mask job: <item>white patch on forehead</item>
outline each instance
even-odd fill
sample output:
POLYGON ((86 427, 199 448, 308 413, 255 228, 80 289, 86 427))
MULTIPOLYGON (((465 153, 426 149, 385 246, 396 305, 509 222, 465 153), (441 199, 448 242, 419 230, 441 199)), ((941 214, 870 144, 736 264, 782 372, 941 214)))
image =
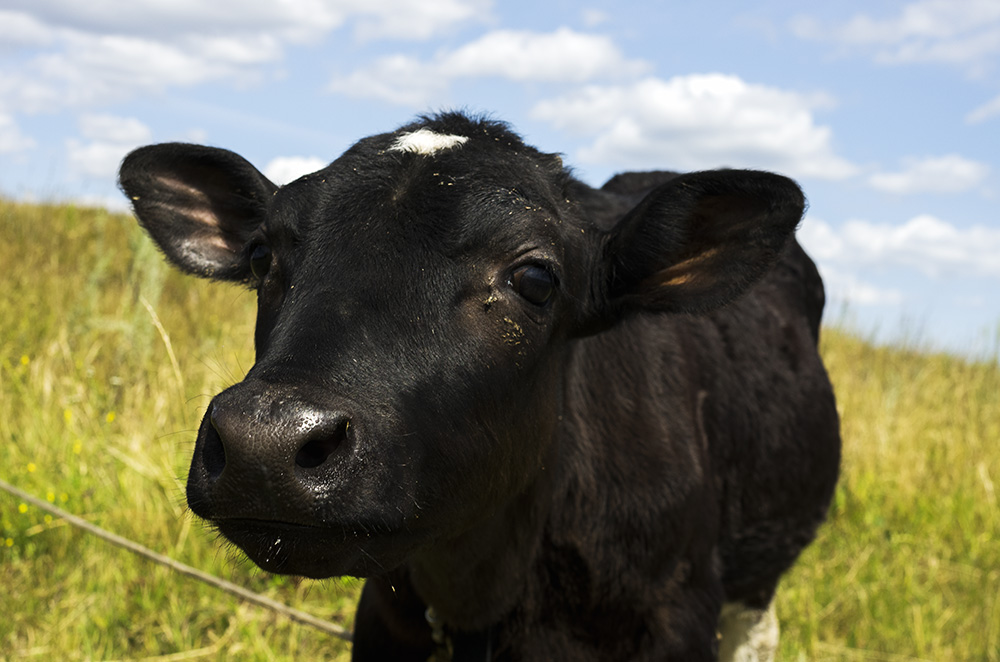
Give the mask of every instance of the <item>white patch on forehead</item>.
POLYGON ((438 134, 425 127, 419 130, 401 135, 390 147, 388 151, 411 152, 429 156, 441 151, 461 146, 470 139, 466 136, 438 134))

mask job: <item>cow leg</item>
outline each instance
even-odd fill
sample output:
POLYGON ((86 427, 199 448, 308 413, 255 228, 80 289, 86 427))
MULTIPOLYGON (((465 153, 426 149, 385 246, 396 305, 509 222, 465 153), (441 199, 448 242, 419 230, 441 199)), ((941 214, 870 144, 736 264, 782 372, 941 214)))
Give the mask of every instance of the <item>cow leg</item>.
POLYGON ((751 608, 737 602, 725 604, 720 615, 719 626, 720 637, 719 658, 720 662, 770 662, 775 659, 779 640, 779 627, 773 600, 766 609, 751 608))

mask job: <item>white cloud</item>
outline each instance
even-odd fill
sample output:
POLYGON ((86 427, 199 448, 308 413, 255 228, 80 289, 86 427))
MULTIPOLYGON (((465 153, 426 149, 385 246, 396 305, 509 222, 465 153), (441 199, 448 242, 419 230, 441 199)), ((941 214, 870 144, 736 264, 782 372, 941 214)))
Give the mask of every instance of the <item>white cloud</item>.
POLYGON ((148 127, 138 120, 133 118, 124 118, 105 114, 83 115, 79 122, 81 134, 86 138, 94 140, 138 145, 150 141, 152 137, 151 132, 148 127))
POLYGON ((905 5, 895 16, 888 18, 874 18, 867 14, 858 14, 844 24, 831 26, 808 17, 800 17, 792 21, 791 28, 799 37, 820 41, 831 41, 841 44, 845 49, 871 52, 877 62, 889 64, 928 62, 952 64, 961 66, 971 73, 978 74, 991 66, 995 57, 1000 54, 1000 4, 993 0, 921 0, 905 5))
POLYGON ((856 275, 824 264, 819 264, 818 267, 824 282, 824 288, 828 299, 864 306, 896 306, 904 303, 906 297, 898 288, 883 288, 863 280, 856 275))
POLYGON ((259 74, 260 66, 281 59, 281 48, 278 42, 266 35, 250 36, 243 38, 193 36, 170 43, 131 36, 69 33, 60 38, 61 49, 39 54, 22 69, 0 77, 8 82, 0 85, 11 91, 10 104, 25 112, 38 112, 66 107, 96 105, 129 98, 138 93, 161 93, 173 86, 187 86, 222 79, 241 81, 253 80, 259 74))
POLYGON ((12 73, 4 72, 0 67, 0 110, 25 112, 32 113, 52 110, 67 105, 65 95, 60 95, 60 90, 50 83, 42 81, 40 76, 24 73, 17 71, 12 73))
POLYGON ((50 44, 54 37, 52 29, 34 17, 24 12, 4 10, 0 10, 0 42, 6 50, 14 47, 33 46, 44 46, 50 44))
POLYGON ((35 141, 29 137, 22 134, 14 119, 8 115, 0 113, 0 154, 19 152, 27 150, 35 146, 35 141))
POLYGON ((130 151, 129 147, 113 143, 95 142, 83 142, 76 139, 68 139, 66 144, 68 161, 73 171, 78 174, 87 178, 113 180, 119 164, 124 156, 130 151))
POLYGON ((446 91, 449 83, 435 68, 414 58, 402 55, 394 55, 381 58, 368 67, 333 79, 329 86, 329 90, 354 98, 376 99, 400 105, 419 107, 446 91))
POLYGON ((827 297, 832 300, 846 301, 855 304, 868 306, 897 305, 903 302, 905 296, 897 289, 879 287, 864 281, 846 269, 859 266, 854 264, 846 265, 845 253, 848 242, 829 224, 807 215, 797 232, 797 239, 817 264, 824 282, 827 297))
POLYGON ((102 105, 126 99, 140 93, 160 93, 174 86, 185 86, 223 79, 248 81, 259 75, 259 66, 277 60, 281 53, 280 44, 264 36, 239 41, 229 38, 192 38, 169 43, 131 36, 68 33, 60 36, 58 48, 37 55, 22 66, 0 72, 0 86, 9 108, 31 113, 54 111, 60 108, 102 105))
POLYGON ((921 159, 904 159, 904 168, 901 172, 877 173, 870 176, 868 182, 871 187, 881 191, 898 194, 931 193, 957 193, 966 191, 982 183, 989 172, 989 166, 983 163, 966 159, 955 154, 938 157, 929 157, 921 159))
POLYGON ((610 18, 609 14, 601 10, 592 8, 582 10, 582 17, 584 24, 589 28, 593 28, 604 23, 608 22, 610 18))
POLYGON ((626 59, 609 37, 580 33, 564 27, 550 33, 504 30, 491 32, 455 50, 442 52, 428 62, 399 54, 382 58, 367 68, 336 78, 331 82, 330 89, 354 97, 379 99, 399 104, 419 106, 443 93, 454 79, 495 77, 520 82, 531 81, 561 83, 580 83, 597 79, 615 79, 628 78, 639 74, 648 68, 644 62, 626 59))
POLYGON ((746 83, 740 77, 718 74, 677 76, 668 80, 648 78, 627 85, 591 86, 537 104, 531 114, 560 128, 583 134, 598 134, 596 140, 579 154, 580 161, 630 168, 669 168, 692 170, 725 166, 766 168, 804 177, 842 179, 855 175, 856 167, 834 153, 831 129, 816 124, 811 110, 831 104, 829 99, 746 83))
POLYGON ((626 60, 618 48, 608 37, 576 32, 564 26, 551 33, 537 33, 507 30, 494 31, 440 58, 438 68, 448 78, 496 76, 516 81, 531 81, 579 83, 597 79, 613 79, 637 75, 649 68, 643 62, 626 60))
POLYGON ((317 41, 333 30, 353 23, 355 34, 362 38, 384 37, 424 39, 487 14, 490 0, 441 0, 432 3, 419 0, 275 0, 202 2, 195 0, 95 0, 84 4, 70 0, 8 0, 0 14, 0 43, 15 55, 0 62, 0 94, 6 111, 34 113, 72 107, 103 105, 139 94, 161 93, 174 86, 189 86, 218 80, 240 84, 253 83, 274 70, 268 67, 282 61, 287 45, 317 41))
POLYGON ((328 165, 328 161, 317 157, 303 157, 294 156, 290 157, 278 157, 273 159, 264 167, 263 174, 275 184, 284 185, 304 175, 320 170, 328 165))
POLYGON ((166 41, 193 34, 247 34, 263 32, 282 35, 287 40, 302 41, 319 36, 344 22, 344 12, 339 9, 347 3, 316 0, 258 0, 251 2, 236 0, 217 0, 213 2, 199 2, 195 0, 92 0, 84 4, 70 0, 6 0, 5 5, 29 15, 53 29, 93 35, 124 34, 140 35, 146 38, 166 41))
POLYGON ((344 4, 360 14, 357 29, 358 36, 363 39, 390 38, 425 40, 443 32, 449 31, 459 24, 468 22, 483 21, 489 14, 492 0, 435 0, 431 2, 424 0, 355 0, 344 4))
POLYGON ((968 124, 977 124, 992 118, 996 116, 1000 115, 1000 96, 999 96, 976 108, 967 115, 965 119, 968 124))
POLYGON ((168 40, 193 34, 210 35, 268 34, 289 42, 300 43, 317 39, 332 30, 354 21, 356 34, 363 38, 383 37, 425 39, 451 29, 457 24, 486 17, 491 5, 490 0, 354 0, 217 0, 209 3, 198 0, 94 0, 84 3, 73 0, 5 0, 5 6, 35 17, 47 24, 93 34, 133 34, 161 40, 168 40))
POLYGON ((839 268, 853 266, 904 267, 914 269, 932 277, 940 277, 947 274, 968 274, 983 277, 1000 277, 1000 229, 978 226, 959 228, 930 215, 919 215, 900 225, 870 223, 862 220, 851 220, 836 228, 818 219, 807 217, 798 234, 801 243, 819 263, 839 268))
POLYGON ((113 181, 121 161, 128 152, 141 145, 151 141, 152 135, 150 129, 138 120, 133 118, 125 118, 108 115, 86 115, 80 118, 80 132, 87 142, 76 139, 67 139, 66 144, 68 161, 72 170, 79 175, 89 178, 113 181))

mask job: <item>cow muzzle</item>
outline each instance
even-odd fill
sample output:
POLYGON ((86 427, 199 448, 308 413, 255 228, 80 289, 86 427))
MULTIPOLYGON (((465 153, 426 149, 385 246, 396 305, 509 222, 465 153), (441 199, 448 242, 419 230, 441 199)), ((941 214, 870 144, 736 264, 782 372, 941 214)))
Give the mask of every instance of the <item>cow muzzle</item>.
POLYGON ((240 519, 268 521, 314 526, 321 517, 317 505, 337 482, 350 455, 354 433, 347 407, 326 401, 297 387, 281 386, 257 380, 247 380, 228 389, 214 398, 202 422, 188 480, 188 502, 195 514, 210 520, 240 519))
POLYGON ((264 570, 315 577, 342 575, 366 576, 395 567, 434 535, 434 520, 424 509, 414 468, 421 464, 411 436, 402 433, 392 414, 361 416, 362 406, 313 386, 283 384, 250 378, 220 393, 212 401, 201 424, 187 483, 188 504, 195 514, 208 521, 264 570))

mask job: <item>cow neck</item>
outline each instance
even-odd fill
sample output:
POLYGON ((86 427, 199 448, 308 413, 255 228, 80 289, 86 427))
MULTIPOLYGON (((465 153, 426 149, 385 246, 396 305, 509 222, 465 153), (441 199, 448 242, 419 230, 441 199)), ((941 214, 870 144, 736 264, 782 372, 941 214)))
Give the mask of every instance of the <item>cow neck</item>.
POLYGON ((494 658, 496 625, 477 632, 452 632, 439 618, 433 606, 429 606, 425 613, 425 618, 431 629, 435 649, 428 659, 428 662, 488 662, 494 658))
POLYGON ((409 563, 410 579, 416 592, 425 603, 434 607, 434 614, 453 632, 471 632, 484 631, 502 622, 529 590, 528 583, 534 579, 533 566, 537 559, 550 500, 546 498, 549 486, 543 470, 543 477, 495 513, 453 539, 437 543, 416 556, 409 563))

